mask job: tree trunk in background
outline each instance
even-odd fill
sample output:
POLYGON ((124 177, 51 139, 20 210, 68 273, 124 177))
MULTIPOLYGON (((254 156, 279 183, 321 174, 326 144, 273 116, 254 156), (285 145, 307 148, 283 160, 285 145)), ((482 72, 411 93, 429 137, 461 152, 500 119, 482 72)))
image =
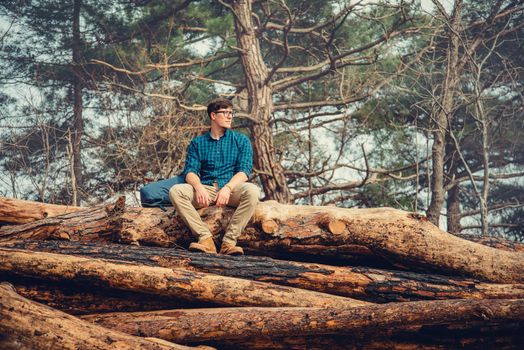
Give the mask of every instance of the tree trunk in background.
POLYGON ((81 59, 82 61, 82 43, 80 33, 80 11, 82 4, 82 0, 75 0, 73 6, 73 30, 72 55, 73 77, 73 120, 72 141, 73 161, 72 188, 72 205, 79 206, 82 198, 83 180, 83 168, 81 158, 81 143, 84 131, 82 93, 83 88, 81 59))
POLYGON ((268 69, 261 54, 260 45, 256 33, 255 25, 252 20, 252 4, 251 0, 232 1, 231 7, 235 20, 235 27, 238 43, 241 50, 240 55, 248 92, 248 112, 255 121, 251 126, 254 155, 254 164, 259 173, 266 199, 272 199, 284 203, 292 202, 292 196, 288 187, 283 167, 277 157, 271 128, 269 122, 273 109, 272 90, 270 82, 266 81, 269 75, 268 69))
POLYGON ((448 192, 448 196, 446 201, 447 203, 447 232, 454 234, 459 234, 462 229, 460 221, 461 218, 460 213, 460 198, 459 200, 460 185, 458 184, 451 188, 448 192))
MULTIPOLYGON (((462 229, 460 221, 461 217, 460 199, 459 195, 460 191, 460 183, 457 182, 453 187, 449 188, 446 200, 447 216, 447 230, 449 233, 456 234, 460 233, 462 229)), ((446 173, 448 178, 450 179, 458 177, 458 163, 460 159, 454 146, 452 140, 448 140, 446 147, 446 173)))
POLYGON ((454 7, 452 15, 450 19, 448 35, 447 62, 445 76, 442 85, 440 97, 434 103, 432 118, 435 124, 433 134, 432 160, 431 193, 431 201, 427 213, 428 220, 438 226, 441 213, 445 198, 444 177, 445 176, 444 167, 446 136, 448 129, 448 124, 452 118, 454 110, 454 100, 459 79, 458 64, 460 39, 458 35, 461 24, 462 6, 462 1, 456 1, 454 7))

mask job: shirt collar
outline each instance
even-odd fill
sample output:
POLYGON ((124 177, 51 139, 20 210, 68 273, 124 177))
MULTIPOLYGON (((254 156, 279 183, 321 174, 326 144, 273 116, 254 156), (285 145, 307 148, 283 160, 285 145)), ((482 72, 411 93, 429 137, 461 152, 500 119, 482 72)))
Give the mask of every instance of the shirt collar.
POLYGON ((217 139, 213 138, 211 134, 211 131, 210 131, 207 133, 209 138, 212 140, 217 141, 224 137, 226 137, 230 131, 229 129, 225 129, 225 131, 223 135, 217 139))

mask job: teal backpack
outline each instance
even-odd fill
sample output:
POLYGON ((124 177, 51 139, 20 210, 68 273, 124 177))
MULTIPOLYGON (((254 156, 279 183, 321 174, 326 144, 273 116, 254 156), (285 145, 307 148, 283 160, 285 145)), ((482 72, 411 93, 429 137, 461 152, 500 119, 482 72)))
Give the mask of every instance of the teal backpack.
POLYGON ((168 210, 164 207, 172 206, 169 196, 169 191, 171 187, 177 184, 185 183, 184 177, 180 176, 176 176, 171 178, 153 182, 143 186, 140 190, 140 199, 142 207, 158 207, 164 211, 168 210))

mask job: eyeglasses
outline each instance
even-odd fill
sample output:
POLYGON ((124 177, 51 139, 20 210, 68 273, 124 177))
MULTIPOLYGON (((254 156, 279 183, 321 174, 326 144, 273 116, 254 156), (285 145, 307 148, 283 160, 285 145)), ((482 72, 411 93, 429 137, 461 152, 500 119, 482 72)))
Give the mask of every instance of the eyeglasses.
POLYGON ((229 116, 233 117, 235 116, 235 112, 234 111, 222 110, 217 110, 219 111, 215 111, 214 113, 219 114, 224 114, 225 116, 229 116))

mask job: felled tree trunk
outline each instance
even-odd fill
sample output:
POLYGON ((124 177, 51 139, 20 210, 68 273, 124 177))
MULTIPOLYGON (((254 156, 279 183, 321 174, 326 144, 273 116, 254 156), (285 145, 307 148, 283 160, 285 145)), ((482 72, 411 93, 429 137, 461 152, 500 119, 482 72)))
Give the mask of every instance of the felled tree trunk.
POLYGON ((96 245, 87 245, 74 242, 54 241, 25 241, 11 243, 9 247, 62 254, 70 254, 107 259, 127 261, 146 265, 185 269, 278 284, 377 302, 437 299, 455 299, 474 298, 478 299, 501 298, 507 299, 524 298, 524 284, 499 284, 485 283, 474 280, 454 278, 448 276, 434 275, 388 270, 373 269, 365 267, 339 267, 317 264, 293 262, 253 256, 236 257, 194 253, 178 249, 128 246, 112 244, 96 245))
POLYGON ((81 320, 75 317, 39 304, 30 301, 18 295, 10 285, 3 282, 0 286, 0 342, 0 348, 5 349, 103 349, 154 349, 158 350, 167 349, 192 349, 192 348, 163 341, 157 341, 150 339, 144 339, 101 327, 81 320))
POLYGON ((29 201, 15 199, 4 197, 0 197, 0 223, 17 224, 27 223, 42 219, 79 211, 86 208, 74 206, 58 205, 29 201))
POLYGON ((512 241, 498 237, 492 237, 480 235, 468 234, 457 234, 456 236, 466 240, 478 243, 484 245, 499 249, 510 251, 520 252, 524 252, 524 244, 519 242, 512 241))
POLYGON ((118 223, 111 219, 117 217, 124 209, 125 203, 123 197, 115 203, 111 205, 88 208, 74 212, 53 217, 43 219, 24 224, 0 227, 0 241, 5 242, 22 239, 45 240, 49 239, 68 240, 83 242, 89 242, 93 241, 102 242, 109 242, 117 239, 119 230, 118 223))
MULTIPOLYGON (((0 223, 15 224, 28 223, 65 214, 82 210, 92 211, 94 208, 89 208, 49 204, 31 201, 27 201, 3 197, 0 197, 0 223)), ((122 198, 114 205, 101 206, 96 208, 103 215, 107 215, 109 211, 113 215, 119 211, 125 215, 128 211, 131 216, 131 222, 136 221, 132 218, 137 215, 144 216, 142 215, 150 216, 152 223, 146 224, 143 227, 150 230, 152 226, 158 225, 160 221, 165 221, 166 216, 170 217, 174 214, 171 212, 166 213, 155 208, 127 208, 124 210, 124 201, 122 198)), ((499 249, 511 251, 524 251, 524 244, 497 237, 489 237, 477 235, 461 234, 457 237, 499 249)), ((173 244, 173 238, 166 237, 162 240, 157 238, 151 240, 151 244, 163 246, 173 244)), ((89 241, 88 236, 72 232, 71 239, 79 241, 89 241)), ((216 220, 222 213, 210 214, 209 222, 213 221, 213 216, 216 220)), ((46 222, 46 226, 57 226, 56 221, 46 222)), ((137 239, 143 240, 147 235, 138 233, 137 239)), ((334 222, 331 226, 336 228, 341 222, 334 222)), ((265 225, 270 228, 274 223, 268 221, 265 225)), ((17 226, 20 230, 15 229, 13 232, 22 232, 21 226, 17 226)), ((65 227, 64 232, 70 232, 70 229, 65 227)), ((176 234, 174 238, 179 239, 180 234, 176 234)), ((53 227, 52 230, 60 230, 57 227, 53 227)), ((94 242, 101 238, 93 238, 94 242)), ((67 216, 66 221, 72 219, 67 216)), ((161 229, 162 235, 166 233, 161 229)), ((360 254, 366 250, 363 248, 360 254)), ((220 227, 214 228, 219 231, 220 227)), ((133 240, 132 236, 127 239, 133 240)), ((4 235, 8 234, 6 229, 4 235)), ((185 239, 192 239, 190 236, 185 239)), ((136 222, 142 221, 142 218, 136 222)), ((118 238, 116 235, 113 239, 118 238)))
POLYGON ((0 281, 10 282, 18 294, 28 299, 68 313, 74 315, 108 312, 129 312, 148 311, 181 308, 209 307, 216 306, 212 303, 189 302, 175 298, 99 287, 87 286, 68 281, 64 283, 47 280, 44 281, 30 278, 26 278, 10 275, 0 274, 0 281))
MULTIPOLYGON (((389 208, 371 209, 348 209, 324 207, 284 205, 273 201, 259 203, 253 219, 239 239, 239 244, 261 252, 282 251, 293 253, 325 254, 335 256, 347 254, 367 254, 385 258, 396 264, 417 269, 424 267, 440 271, 469 276, 493 282, 512 283, 524 282, 524 253, 509 252, 488 247, 462 239, 442 231, 419 215, 389 208)), ((170 246, 177 244, 187 245, 190 236, 181 221, 158 210, 145 210, 141 208, 124 208, 123 201, 106 210, 108 215, 101 219, 102 232, 108 232, 108 226, 115 226, 113 240, 135 244, 170 246)), ((85 242, 97 240, 93 230, 96 224, 93 220, 83 223, 90 231, 78 224, 74 225, 61 217, 61 222, 52 224, 42 223, 35 230, 34 238, 41 239, 46 235, 85 242)), ((219 236, 227 225, 232 209, 212 207, 201 210, 204 219, 215 235, 219 236)), ((25 226, 19 234, 14 228, 0 228, 0 240, 6 241, 21 238, 31 238, 30 229, 25 226)), ((107 233, 102 239, 108 240, 107 233)))
POLYGON ((203 342, 213 340, 240 339, 247 340, 262 337, 312 336, 334 334, 356 334, 366 331, 366 338, 379 337, 392 330, 395 332, 418 329, 427 326, 459 324, 468 324, 477 322, 489 324, 524 321, 524 298, 514 300, 454 300, 393 303, 352 308, 227 308, 180 310, 171 310, 155 312, 88 315, 81 318, 99 325, 131 334, 139 334, 179 342, 203 342))
POLYGON ((424 331, 414 332, 405 332, 399 336, 389 335, 380 339, 366 339, 359 335, 344 335, 280 337, 274 338, 261 337, 256 339, 246 340, 228 340, 207 343, 222 350, 267 350, 271 349, 276 350, 323 350, 327 349, 348 350, 389 350, 393 349, 406 350, 436 350, 459 349, 484 349, 511 350, 520 349, 524 341, 523 331, 524 325, 506 327, 475 327, 471 330, 461 330, 455 331, 451 329, 442 327, 426 327, 424 331))
POLYGON ((196 300, 215 303, 223 305, 244 306, 295 306, 328 307, 341 306, 352 307, 370 304, 363 301, 311 291, 259 282, 190 271, 185 269, 173 269, 140 265, 66 255, 0 248, 0 272, 61 281, 73 280, 79 282, 111 287, 112 288, 158 295, 175 297, 187 300, 196 300))
POLYGON ((352 336, 345 335, 336 337, 332 336, 294 337, 266 338, 253 339, 248 341, 233 341, 235 340, 216 342, 211 343, 221 350, 301 350, 305 349, 310 350, 324 350, 328 349, 347 350, 390 350, 394 349, 403 350, 443 350, 443 346, 422 344, 416 342, 383 340, 375 341, 364 341, 360 339, 357 343, 352 336))

